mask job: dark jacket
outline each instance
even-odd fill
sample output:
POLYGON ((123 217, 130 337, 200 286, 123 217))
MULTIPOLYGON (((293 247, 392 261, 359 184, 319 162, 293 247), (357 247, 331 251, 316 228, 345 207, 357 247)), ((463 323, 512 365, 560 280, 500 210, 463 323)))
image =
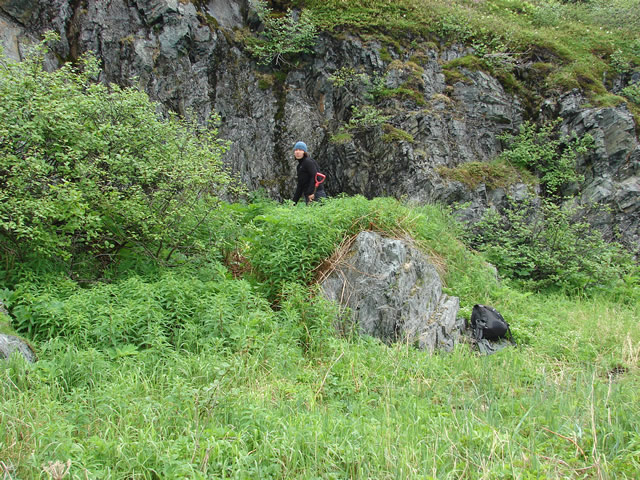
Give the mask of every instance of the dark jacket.
MULTIPOLYGON (((318 165, 310 156, 306 155, 298 161, 297 169, 297 187, 292 200, 297 203, 304 194, 305 200, 310 195, 314 193, 316 172, 318 172, 318 165)), ((324 187, 322 184, 317 188, 316 195, 324 197, 324 187)))

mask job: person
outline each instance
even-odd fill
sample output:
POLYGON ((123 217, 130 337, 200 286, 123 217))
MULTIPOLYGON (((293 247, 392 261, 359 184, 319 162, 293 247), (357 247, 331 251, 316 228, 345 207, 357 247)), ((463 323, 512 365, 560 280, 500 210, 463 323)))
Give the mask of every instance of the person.
POLYGON ((295 205, 304 194, 306 204, 327 197, 322 183, 317 188, 315 187, 316 175, 319 171, 317 163, 309 156, 307 147, 304 142, 300 141, 294 145, 294 156, 298 162, 296 169, 297 173, 297 186, 293 198, 295 205))

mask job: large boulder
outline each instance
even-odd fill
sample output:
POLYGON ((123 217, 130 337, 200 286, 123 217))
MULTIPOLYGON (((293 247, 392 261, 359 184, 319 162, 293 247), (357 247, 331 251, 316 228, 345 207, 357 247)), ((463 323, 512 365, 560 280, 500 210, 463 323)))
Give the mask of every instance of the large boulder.
POLYGON ((366 231, 358 235, 347 253, 337 260, 332 271, 322 282, 324 296, 349 308, 352 314, 352 319, 361 333, 376 337, 388 344, 395 342, 406 342, 431 352, 437 349, 452 350, 462 328, 457 319, 460 299, 443 294, 441 281, 436 269, 427 256, 409 242, 397 239, 386 238, 374 232, 366 231))

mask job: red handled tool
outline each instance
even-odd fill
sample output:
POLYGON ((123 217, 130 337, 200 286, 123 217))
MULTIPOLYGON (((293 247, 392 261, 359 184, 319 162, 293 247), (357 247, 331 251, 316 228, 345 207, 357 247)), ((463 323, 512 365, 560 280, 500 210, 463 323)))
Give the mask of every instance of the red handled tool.
POLYGON ((326 177, 324 174, 317 172, 315 178, 315 190, 317 190, 318 186, 323 183, 326 177))
POLYGON ((315 196, 318 186, 323 183, 326 177, 327 176, 319 172, 317 172, 315 178, 315 186, 313 194, 315 196))

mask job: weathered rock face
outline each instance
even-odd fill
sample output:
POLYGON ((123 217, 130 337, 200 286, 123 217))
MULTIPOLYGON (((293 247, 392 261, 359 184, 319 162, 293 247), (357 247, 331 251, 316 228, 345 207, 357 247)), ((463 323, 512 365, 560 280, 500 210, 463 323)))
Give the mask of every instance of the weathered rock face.
MULTIPOLYGON (((60 33, 62 42, 56 47, 56 58, 72 59, 91 49, 103 61, 103 81, 127 85, 139 85, 165 108, 206 118, 214 111, 221 114, 220 135, 234 142, 225 159, 251 189, 261 188, 274 199, 290 198, 294 185, 295 162, 291 150, 296 140, 304 140, 328 177, 326 187, 329 193, 363 194, 368 197, 390 195, 415 200, 469 203, 463 215, 474 219, 489 205, 501 202, 508 191, 488 191, 484 186, 472 191, 460 183, 444 181, 437 171, 440 166, 453 167, 469 161, 489 161, 500 152, 499 133, 516 128, 523 120, 524 110, 518 99, 504 90, 499 81, 484 72, 460 70, 462 81, 446 85, 443 64, 470 52, 463 47, 410 46, 400 52, 354 36, 318 38, 315 55, 305 57, 300 67, 280 71, 258 66, 236 39, 241 28, 251 27, 249 1, 214 0, 193 2, 174 0, 49 1, 0 0, 0 39, 13 58, 20 58, 27 43, 49 28, 60 33), (350 129, 350 137, 337 142, 335 134, 353 118, 352 106, 361 107, 375 94, 375 85, 413 94, 378 96, 377 107, 384 123, 350 129), (352 69, 355 80, 338 87, 330 76, 352 69)), ((619 233, 630 245, 637 244, 640 229, 638 171, 640 154, 633 119, 624 108, 585 109, 580 95, 573 93, 547 103, 544 114, 563 115, 566 132, 591 133, 599 148, 580 165, 587 178, 581 201, 602 201, 613 209, 606 215, 594 213, 590 218, 612 234, 619 233)), ((523 186, 515 185, 509 193, 524 194, 523 186)))
POLYGON ((595 149, 580 161, 578 169, 586 176, 580 199, 582 204, 588 207, 592 206, 588 215, 590 222, 606 233, 609 238, 615 238, 619 236, 633 249, 640 253, 640 147, 636 134, 636 126, 632 116, 626 108, 580 108, 585 101, 578 92, 571 92, 560 98, 553 106, 558 115, 564 118, 563 128, 566 134, 573 132, 580 136, 589 133, 594 137, 595 149), (605 205, 611 207, 608 211, 594 207, 605 205))
MULTIPOLYGON (((33 350, 29 344, 17 336, 6 333, 0 333, 0 360, 4 360, 9 358, 15 353, 23 356, 28 361, 33 363, 38 360, 33 350)), ((0 299, 0 329, 4 331, 12 331, 10 327, 9 328, 10 322, 9 312, 4 304, 0 299)))
POLYGON ((431 351, 438 349, 451 350, 461 331, 457 321, 459 299, 442 293, 442 284, 436 269, 420 251, 404 241, 385 238, 374 232, 362 232, 356 238, 352 246, 321 284, 325 297, 350 308, 353 320, 361 333, 379 338, 386 343, 406 342, 431 351))
POLYGON ((38 360, 31 347, 24 341, 18 337, 0 333, 0 360, 7 359, 14 353, 22 355, 27 361, 32 363, 38 360))

